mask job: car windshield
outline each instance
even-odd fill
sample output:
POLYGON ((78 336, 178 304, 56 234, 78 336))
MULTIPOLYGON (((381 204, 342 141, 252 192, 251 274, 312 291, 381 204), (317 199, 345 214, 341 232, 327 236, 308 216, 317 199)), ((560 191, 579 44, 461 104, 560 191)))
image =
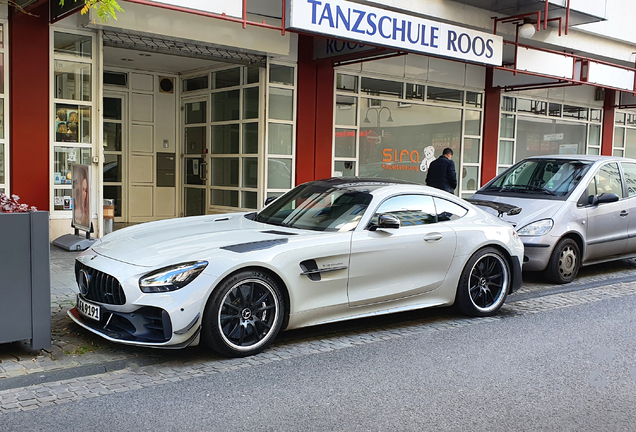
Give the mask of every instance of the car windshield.
POLYGON ((484 192, 512 192, 562 197, 568 195, 577 185, 590 167, 592 163, 587 161, 552 159, 523 160, 505 172, 484 190, 484 192))
POLYGON ((313 184, 299 186, 279 198, 270 205, 257 214, 254 220, 280 226, 319 231, 349 231, 355 229, 372 199, 372 195, 367 190, 357 189, 351 189, 313 184))

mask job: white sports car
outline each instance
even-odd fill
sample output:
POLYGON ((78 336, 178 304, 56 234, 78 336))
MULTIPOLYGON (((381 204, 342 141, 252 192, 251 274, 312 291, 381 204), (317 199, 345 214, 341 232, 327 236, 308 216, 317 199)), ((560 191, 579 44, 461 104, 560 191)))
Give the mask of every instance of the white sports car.
POLYGON ((180 348, 203 342, 214 351, 229 356, 244 356, 259 353, 283 330, 406 310, 457 304, 462 312, 472 316, 490 316, 499 310, 508 295, 521 285, 521 263, 524 247, 511 225, 446 192, 402 181, 353 178, 334 178, 302 184, 279 198, 259 212, 200 216, 145 223, 109 234, 77 258, 75 270, 80 292, 76 307, 69 311, 71 318, 81 326, 112 341, 141 346, 180 348))

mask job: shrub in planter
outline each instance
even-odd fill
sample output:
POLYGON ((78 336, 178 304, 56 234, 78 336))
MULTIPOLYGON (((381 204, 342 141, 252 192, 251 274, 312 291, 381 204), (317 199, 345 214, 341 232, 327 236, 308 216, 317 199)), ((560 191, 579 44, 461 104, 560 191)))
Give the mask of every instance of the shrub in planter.
POLYGON ((37 211, 37 208, 32 206, 31 207, 27 206, 29 205, 17 203, 20 197, 14 194, 10 197, 3 193, 0 193, 0 213, 22 213, 32 211, 37 211))

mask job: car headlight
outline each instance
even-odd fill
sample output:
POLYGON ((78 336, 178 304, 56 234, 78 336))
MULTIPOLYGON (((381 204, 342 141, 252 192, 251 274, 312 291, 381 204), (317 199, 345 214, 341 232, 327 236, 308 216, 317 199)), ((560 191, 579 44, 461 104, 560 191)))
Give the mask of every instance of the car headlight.
POLYGON ((139 285, 142 292, 147 293, 156 293, 174 291, 183 288, 191 282, 205 269, 208 264, 205 260, 200 262, 189 262, 163 268, 152 272, 140 278, 139 285))
POLYGON ((518 230, 518 234, 522 236, 538 236, 547 234, 553 226, 553 220, 549 219, 545 219, 543 220, 537 221, 529 224, 518 230))

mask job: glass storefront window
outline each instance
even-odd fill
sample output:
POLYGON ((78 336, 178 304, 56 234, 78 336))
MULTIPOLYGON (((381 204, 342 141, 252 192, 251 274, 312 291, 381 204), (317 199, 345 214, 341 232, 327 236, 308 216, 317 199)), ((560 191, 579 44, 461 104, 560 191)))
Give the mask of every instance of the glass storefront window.
POLYGON ((206 110, 207 104, 204 102, 194 102, 190 103, 185 103, 185 124, 200 124, 206 122, 206 110))
POLYGON ((357 116, 357 98, 350 96, 336 95, 336 111, 335 115, 336 119, 335 121, 336 125, 356 126, 357 116))
POLYGON ((122 124, 120 123, 104 122, 103 128, 104 130, 104 147, 103 147, 105 151, 121 151, 122 147, 122 124))
POLYGON ((613 146, 616 147, 620 148, 624 147, 624 139, 625 129, 620 127, 616 127, 615 129, 614 127, 614 141, 613 146))
POLYGON ((547 102, 533 100, 517 99, 517 111, 520 113, 527 113, 541 115, 547 115, 547 102))
MULTIPOLYGON (((4 94, 5 90, 4 89, 4 72, 0 73, 0 94, 4 94)), ((4 71, 5 70, 4 59, 4 54, 0 52, 0 71, 4 71)), ((2 36, 0 32, 0 44, 2 40, 2 36)))
POLYGON ((600 137, 601 129, 600 125, 590 125, 590 127, 589 146, 600 146, 600 137))
POLYGON ((602 110, 598 109, 591 109, 591 113, 590 117, 591 121, 597 122, 601 122, 602 114, 602 110))
POLYGON ((239 154, 239 124, 230 124, 228 125, 215 125, 211 126, 211 154, 239 154))
POLYGON ((600 153, 600 149, 598 148, 594 148, 590 147, 589 149, 588 147, 588 154, 591 155, 599 155, 600 153))
POLYGON ((59 142, 86 143, 91 143, 90 114, 91 108, 83 106, 62 104, 55 104, 55 120, 54 124, 55 132, 55 141, 59 142))
POLYGON ((516 103, 517 99, 515 98, 507 97, 503 97, 502 100, 501 110, 503 111, 514 112, 516 111, 516 103))
POLYGON ((72 189, 54 189, 54 210, 72 210, 72 189))
POLYGON ((339 177, 348 177, 355 176, 355 161, 335 161, 334 170, 334 176, 339 177))
POLYGON ((4 162, 5 158, 4 157, 4 144, 0 143, 0 184, 4 184, 5 182, 4 162))
POLYGON ((371 78, 365 77, 361 77, 361 92, 368 95, 401 98, 403 85, 401 82, 371 78))
POLYGON ((483 94, 474 92, 467 91, 466 94, 466 106, 474 107, 477 108, 481 108, 483 104, 483 94))
POLYGON ((625 157, 636 158, 636 129, 626 128, 625 147, 625 157))
POLYGON ((548 108, 548 112, 549 116, 556 117, 561 117, 562 111, 562 105, 559 103, 549 103, 548 108))
POLYGON ((427 96, 426 100, 429 102, 435 102, 451 104, 455 104, 462 105, 464 92, 463 90, 458 90, 443 88, 433 87, 429 86, 427 90, 427 96))
POLYGON ((336 77, 336 87, 337 91, 343 92, 347 92, 358 93, 358 77, 356 76, 347 75, 338 73, 336 77))
POLYGON ((500 138, 515 138, 515 115, 506 114, 501 115, 500 138))
POLYGON ((481 112, 479 111, 465 110, 465 135, 472 135, 477 136, 481 135, 481 112))
POLYGON ((270 88, 269 109, 269 118, 279 120, 293 120, 293 103, 294 91, 290 89, 284 89, 272 87, 270 88))
POLYGON ((270 189, 291 189, 292 159, 282 159, 268 158, 268 172, 267 187, 270 189))
POLYGON ((292 147, 293 129, 291 124, 282 124, 270 122, 268 130, 268 150, 269 154, 292 155, 292 147))
POLYGON ((615 123, 618 124, 625 124, 625 113, 616 112, 615 115, 615 123))
POLYGON ((103 175, 103 182, 122 182, 122 156, 114 154, 104 154, 103 175))
POLYGON ((113 98, 103 97, 103 116, 105 120, 122 120, 122 104, 120 98, 113 98))
POLYGON ((211 205, 217 206, 234 207, 239 207, 239 195, 238 191, 234 190, 226 190, 212 189, 210 194, 210 198, 211 205))
POLYGON ((294 85, 294 68, 289 66, 270 64, 269 84, 273 84, 294 85))
POLYGON ((58 60, 54 60, 55 98, 62 99, 84 101, 91 101, 91 66, 90 64, 58 60))
POLYGON ((258 180, 258 158, 242 158, 242 187, 256 188, 258 180))
POLYGON ((185 127, 185 154, 203 154, 206 147, 206 126, 200 126, 196 127, 185 127))
POLYGON ((240 85, 240 68, 233 68, 235 69, 230 69, 216 72, 212 73, 212 89, 220 89, 228 87, 232 87, 240 85))
POLYGON ((259 116, 259 87, 253 87, 244 89, 243 94, 243 119, 257 119, 259 116))
POLYGON ((356 157, 356 129, 338 129, 338 127, 335 131, 335 157, 356 157))
POLYGON ((208 89, 209 83, 209 78, 207 74, 200 77, 196 77, 188 79, 184 79, 182 86, 183 92, 195 91, 197 90, 208 89))
POLYGON ((85 148, 56 146, 54 149, 54 185, 72 185, 72 165, 75 164, 91 165, 91 149, 85 148))
POLYGON ((257 209, 258 205, 257 192, 242 191, 241 195, 242 201, 242 207, 250 209, 257 209))
POLYGON ((505 141, 501 140, 499 143, 499 164, 504 165, 512 165, 514 161, 514 141, 505 141))
POLYGON ((212 158, 211 176, 212 178, 212 186, 239 187, 239 158, 212 158))
POLYGON ((563 105, 563 117, 573 118, 581 120, 588 120, 588 109, 586 108, 567 105, 563 105))
POLYGON ((462 170, 462 189, 464 190, 473 191, 477 190, 478 184, 478 174, 479 168, 471 166, 465 166, 462 170))
POLYGON ((243 129, 242 152, 245 154, 258 154, 258 123, 243 123, 243 129))
POLYGON ((248 66, 244 68, 244 84, 252 84, 259 83, 260 79, 260 67, 256 66, 248 66))
POLYGON ((0 98, 0 139, 4 139, 5 135, 4 130, 5 129, 4 124, 4 98, 0 98))
POLYGON ((587 124, 544 118, 527 118, 519 116, 517 123, 518 133, 516 149, 516 161, 532 156, 554 154, 585 154, 587 141, 587 124))
POLYGON ((464 138, 463 155, 463 162, 468 163, 479 163, 480 140, 475 138, 464 138))
POLYGON ((54 32, 54 50, 55 54, 64 54, 87 58, 92 58, 92 39, 90 36, 73 34, 58 32, 54 32))
POLYGON ((211 97, 212 117, 212 122, 226 121, 239 120, 239 108, 240 90, 235 90, 231 91, 212 93, 211 97))
POLYGON ((406 84, 406 99, 413 100, 419 100, 423 101, 425 97, 425 90, 426 90, 424 85, 410 84, 406 84))

